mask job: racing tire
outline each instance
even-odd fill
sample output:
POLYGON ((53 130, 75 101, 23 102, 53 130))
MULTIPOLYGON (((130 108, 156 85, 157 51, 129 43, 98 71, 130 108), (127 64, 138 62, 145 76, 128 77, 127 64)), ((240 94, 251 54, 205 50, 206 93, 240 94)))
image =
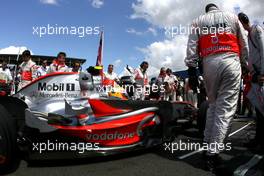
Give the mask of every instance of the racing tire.
POLYGON ((197 126, 200 134, 202 137, 205 129, 207 115, 207 111, 209 107, 209 103, 208 101, 204 101, 203 104, 202 102, 198 111, 197 120, 197 126))
POLYGON ((17 144, 16 140, 17 140, 16 126, 15 122, 5 108, 1 105, 0 106, 0 175, 5 175, 15 171, 18 167, 19 165, 19 161, 17 144))

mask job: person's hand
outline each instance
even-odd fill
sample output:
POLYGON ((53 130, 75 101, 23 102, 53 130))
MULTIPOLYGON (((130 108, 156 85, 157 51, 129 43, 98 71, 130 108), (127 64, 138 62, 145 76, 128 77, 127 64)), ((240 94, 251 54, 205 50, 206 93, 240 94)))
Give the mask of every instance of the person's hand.
POLYGON ((250 74, 250 72, 247 62, 241 62, 242 75, 244 76, 248 74, 249 72, 250 74))

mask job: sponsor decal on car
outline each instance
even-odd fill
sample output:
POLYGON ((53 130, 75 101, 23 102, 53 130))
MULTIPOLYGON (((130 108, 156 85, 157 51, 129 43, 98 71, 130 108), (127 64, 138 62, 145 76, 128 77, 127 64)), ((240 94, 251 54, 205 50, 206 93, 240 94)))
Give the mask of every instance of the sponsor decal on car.
POLYGON ((109 133, 105 132, 100 134, 87 134, 86 137, 87 140, 103 140, 101 141, 108 140, 122 140, 130 138, 133 138, 135 136, 135 132, 132 132, 120 133, 117 131, 113 133, 109 133))
POLYGON ((78 98, 79 94, 80 96, 77 85, 73 83, 65 83, 47 82, 38 82, 36 85, 36 87, 32 87, 33 92, 32 90, 30 93, 30 97, 38 98, 60 98, 58 99, 65 98, 78 98))
POLYGON ((49 84, 45 82, 39 82, 38 85, 38 91, 75 91, 75 84, 71 83, 63 83, 55 84, 57 83, 49 84))
POLYGON ((74 93, 62 92, 63 93, 52 92, 48 93, 50 92, 42 92, 34 91, 31 93, 31 97, 40 98, 78 98, 78 94, 74 93))

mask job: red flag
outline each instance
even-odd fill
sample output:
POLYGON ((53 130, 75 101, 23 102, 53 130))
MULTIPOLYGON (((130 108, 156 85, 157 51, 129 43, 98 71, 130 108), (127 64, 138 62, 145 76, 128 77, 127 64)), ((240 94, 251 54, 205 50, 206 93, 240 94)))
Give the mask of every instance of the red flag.
POLYGON ((103 30, 100 34, 100 40, 99 44, 98 53, 97 57, 96 66, 104 66, 102 65, 103 51, 103 30))
POLYGON ((99 71, 101 78, 101 84, 103 84, 103 77, 104 79, 103 68, 102 62, 103 54, 103 31, 101 31, 100 36, 100 40, 99 45, 97 58, 96 65, 97 67, 101 67, 98 69, 100 69, 99 71))

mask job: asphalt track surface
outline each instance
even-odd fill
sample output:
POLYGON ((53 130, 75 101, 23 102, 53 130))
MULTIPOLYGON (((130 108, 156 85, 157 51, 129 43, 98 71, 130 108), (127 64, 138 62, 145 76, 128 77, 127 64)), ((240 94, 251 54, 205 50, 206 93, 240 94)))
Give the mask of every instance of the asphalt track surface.
MULTIPOLYGON (((205 171, 201 153, 196 153, 190 156, 187 155, 194 151, 177 151, 172 154, 172 152, 167 150, 165 152, 165 145, 148 151, 142 151, 108 157, 92 158, 81 160, 55 161, 28 163, 24 161, 21 162, 18 170, 10 175, 17 176, 42 176, 52 175, 50 176, 65 175, 108 176, 148 176, 200 176, 215 175, 210 172, 205 171), (185 159, 178 159, 183 157, 185 159)), ((240 156, 241 154, 249 156, 244 159, 239 159, 239 164, 233 163, 235 168, 236 168, 243 164, 248 162, 253 155, 250 151, 243 147, 243 143, 247 142, 254 134, 254 124, 249 124, 250 121, 240 122, 233 122, 231 132, 232 136, 228 139, 232 144, 232 150, 224 152, 221 156, 225 159, 227 164, 232 158, 240 156)), ((179 140, 194 142, 200 142, 201 140, 196 129, 192 128, 186 130, 179 130, 179 135, 175 142, 179 142, 179 140)), ((225 167, 224 172, 228 172, 228 171, 225 167)), ((224 173, 222 175, 228 175, 224 173)))

